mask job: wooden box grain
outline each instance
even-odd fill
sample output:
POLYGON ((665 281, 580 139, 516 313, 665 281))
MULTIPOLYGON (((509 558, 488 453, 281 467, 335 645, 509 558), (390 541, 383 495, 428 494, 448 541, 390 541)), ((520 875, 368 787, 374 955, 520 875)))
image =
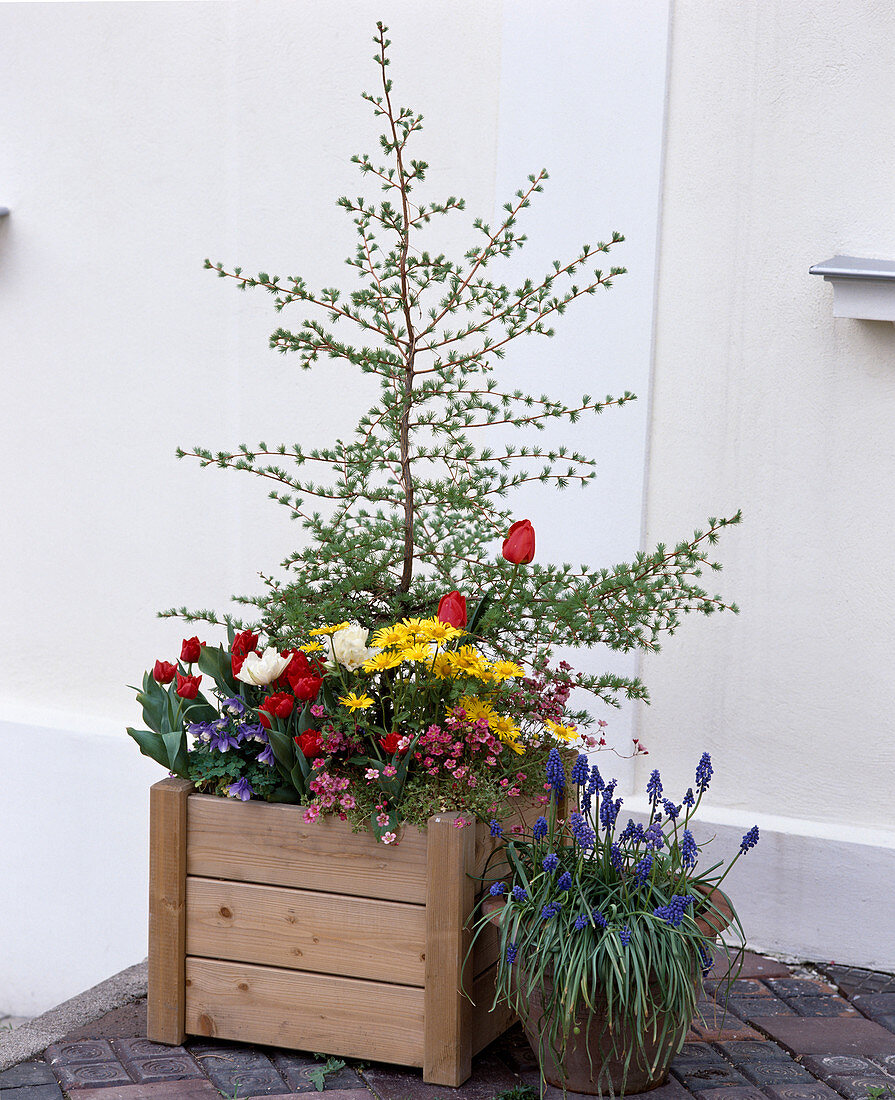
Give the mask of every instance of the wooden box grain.
POLYGON ((148 1039, 177 1045, 188 1035, 208 1036, 418 1067, 427 1083, 456 1087, 469 1077, 472 1057, 508 1028, 513 1018, 503 1007, 491 1012, 497 935, 481 936, 470 959, 467 921, 475 903, 486 861, 498 844, 483 822, 458 828, 456 812, 430 817, 427 829, 405 827, 398 845, 386 846, 332 817, 306 825, 301 807, 252 801, 242 802, 197 794, 189 782, 169 777, 151 788, 148 1039))

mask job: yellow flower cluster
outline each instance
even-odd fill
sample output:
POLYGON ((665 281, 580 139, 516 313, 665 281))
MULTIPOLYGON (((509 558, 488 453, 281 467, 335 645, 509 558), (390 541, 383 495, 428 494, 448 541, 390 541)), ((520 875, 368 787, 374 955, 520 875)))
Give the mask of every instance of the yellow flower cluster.
POLYGON ((475 696, 462 696, 459 702, 459 707, 465 711, 467 718, 474 722, 484 717, 488 722, 489 730, 520 755, 525 752, 524 745, 520 743, 520 729, 512 718, 498 713, 487 699, 475 696))

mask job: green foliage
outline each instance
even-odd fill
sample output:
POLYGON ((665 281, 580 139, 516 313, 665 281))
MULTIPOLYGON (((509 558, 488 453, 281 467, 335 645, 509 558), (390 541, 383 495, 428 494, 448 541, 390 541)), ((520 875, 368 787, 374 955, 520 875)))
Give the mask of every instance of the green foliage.
POLYGON ((345 1061, 339 1058, 330 1056, 317 1056, 325 1058, 324 1064, 318 1067, 312 1069, 307 1072, 307 1077, 315 1087, 317 1091, 324 1091, 325 1085, 326 1077, 338 1073, 345 1065, 345 1061))
MULTIPOLYGON (((331 359, 347 362, 379 382, 379 397, 350 435, 327 446, 241 444, 236 451, 178 450, 204 465, 243 470, 273 486, 269 494, 304 528, 305 544, 285 560, 286 580, 265 577, 266 591, 259 597, 239 597, 276 645, 297 645, 314 624, 352 619, 372 628, 405 615, 426 614, 444 592, 457 588, 470 600, 501 593, 479 627, 497 653, 535 661, 554 645, 656 650, 662 633, 673 633, 683 615, 728 607, 699 583, 703 567, 720 568, 707 556, 720 531, 741 517, 711 519, 706 530, 608 569, 533 564, 509 591, 512 568, 493 552, 515 515, 505 502, 510 491, 533 481, 561 488, 593 480, 595 459, 563 445, 540 446, 535 437, 550 424, 573 423, 634 400, 634 394, 564 398, 526 392, 496 376, 510 343, 523 337, 553 336, 555 319, 623 274, 626 269, 601 263, 624 238, 617 231, 512 288, 487 274, 491 264, 511 257, 526 242, 518 221, 549 178, 544 170, 529 176, 493 226, 478 217, 472 223, 475 238, 461 259, 451 259, 425 242, 433 221, 465 210, 462 198, 416 201, 429 165, 408 155, 409 142, 422 127, 422 116, 393 102, 385 28, 378 23, 375 40, 382 94, 363 96, 383 126, 378 159, 363 153, 352 158, 364 178, 379 186, 380 196, 341 197, 337 204, 350 217, 358 240, 347 262, 357 279, 355 289, 316 288, 302 276, 249 275, 206 260, 206 265, 244 290, 257 287, 272 295, 276 311, 306 310, 293 328, 277 327, 269 346, 295 355, 304 371, 331 359), (501 429, 513 430, 521 442, 497 443, 501 429)), ((647 697, 638 678, 580 675, 575 682, 607 703, 647 697)), ((234 626, 231 617, 182 608, 163 613, 234 626)))

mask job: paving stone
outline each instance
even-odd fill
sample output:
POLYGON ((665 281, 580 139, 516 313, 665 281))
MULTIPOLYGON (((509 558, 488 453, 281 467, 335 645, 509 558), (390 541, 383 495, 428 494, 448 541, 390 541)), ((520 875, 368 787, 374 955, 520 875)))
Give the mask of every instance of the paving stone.
POLYGON ((192 1048, 193 1054, 213 1084, 226 1096, 232 1097, 236 1091, 242 1097, 258 1095, 282 1095, 294 1091, 285 1082, 269 1058, 261 1052, 248 1047, 208 1048, 192 1048))
MULTIPOLYGON (((499 1093, 517 1086, 521 1081, 493 1053, 487 1053, 474 1060, 472 1077, 463 1085, 456 1089, 423 1083, 421 1071, 402 1067, 380 1064, 368 1065, 362 1071, 362 1080, 383 1100, 460 1100, 492 1100, 499 1093)), ((562 1090, 555 1090, 558 1095, 562 1096, 562 1090)))
POLYGON ((861 968, 842 966, 831 964, 821 968, 824 973, 832 980, 837 987, 849 997, 862 993, 874 993, 895 992, 895 975, 861 968))
POLYGON ((729 1006, 735 1015, 752 1024, 754 1017, 787 1016, 796 1016, 795 1010, 773 995, 766 997, 745 997, 731 998, 729 1006))
POLYGON ((758 1088, 748 1086, 722 1086, 708 1090, 694 1090, 694 1096, 699 1100, 768 1100, 758 1088))
POLYGON ((770 1100, 840 1100, 838 1093, 821 1082, 810 1083, 809 1082, 767 1086, 763 1091, 770 1100))
POLYGON ((141 1082, 168 1081, 202 1077, 203 1073, 196 1062, 184 1051, 180 1057, 147 1057, 128 1060, 123 1064, 134 1081, 141 1082))
POLYGON ((52 1065, 70 1065, 82 1063, 111 1062, 116 1061, 116 1055, 110 1043, 106 1039, 94 1040, 64 1041, 52 1044, 47 1048, 44 1054, 45 1060, 52 1065))
POLYGON ((875 993, 869 994, 863 993, 855 995, 852 999, 853 1004, 866 1016, 876 1020, 879 1016, 895 1015, 895 992, 889 993, 875 993))
POLYGON ((848 1100, 867 1100, 870 1088, 881 1088, 890 1089, 891 1095, 895 1097, 895 1079, 875 1076, 854 1077, 850 1076, 833 1076, 827 1079, 827 1083, 848 1100))
MULTIPOLYGON (((316 1092, 317 1088, 308 1075, 310 1071, 319 1070, 323 1063, 309 1055, 303 1055, 282 1051, 272 1051, 269 1057, 289 1087, 297 1093, 316 1092)), ((325 1075, 325 1089, 327 1093, 334 1091, 352 1091, 364 1087, 355 1070, 348 1065, 336 1072, 325 1075)))
POLYGON ((534 1069, 537 1070, 538 1062, 525 1036, 521 1026, 517 1024, 504 1033, 490 1049, 515 1073, 520 1073, 534 1069))
POLYGON ((835 995, 837 991, 835 987, 826 982, 818 980, 801 978, 790 978, 785 979, 781 978, 768 978, 766 985, 776 994, 787 1001, 790 997, 823 996, 835 995))
POLYGON ((201 1078, 181 1081, 168 1081, 152 1083, 141 1083, 103 1088, 90 1088, 78 1089, 74 1094, 72 1100, 222 1100, 221 1093, 208 1081, 201 1078))
POLYGON ((5 1100, 65 1100, 64 1095, 58 1084, 54 1082, 52 1083, 33 1084, 13 1089, 0 1089, 0 1099, 5 1100))
POLYGON ((815 1018, 775 1016, 755 1020, 756 1025, 782 1046, 796 1054, 855 1054, 871 1057, 895 1053, 895 1036, 876 1023, 859 1017, 815 1018))
POLYGON ((724 1041, 716 1044, 719 1051, 737 1068, 742 1063, 749 1063, 775 1061, 790 1062, 790 1056, 773 1043, 764 1041, 724 1041))
POLYGON ((890 1031, 895 1032, 895 1014, 883 1015, 877 1017, 876 1022, 890 1031))
POLYGON ((748 1080, 757 1086, 763 1088, 767 1086, 806 1082, 811 1083, 814 1079, 810 1072, 791 1059, 759 1062, 749 1062, 740 1064, 736 1067, 748 1080))
POLYGON ((721 1004, 731 997, 740 996, 771 996, 772 994, 768 986, 758 979, 752 978, 745 979, 741 978, 728 983, 727 981, 715 981, 706 983, 706 988, 710 990, 721 1004))
POLYGON ((895 1053, 873 1056, 872 1062, 885 1070, 890 1075, 895 1076, 895 1053))
POLYGON ((724 1060, 723 1055, 706 1042, 688 1043, 684 1042, 681 1051, 673 1058, 672 1065, 677 1067, 719 1064, 723 1064, 724 1060))
POLYGON ((19 1088, 26 1085, 55 1084, 56 1079, 49 1065, 43 1062, 24 1062, 0 1073, 0 1090, 19 1088))
POLYGON ((746 1024, 739 1021, 734 1016, 727 1016, 727 1026, 720 1028, 709 1028, 702 1025, 694 1024, 694 1030, 702 1041, 714 1043, 722 1043, 738 1041, 754 1041, 759 1042, 764 1040, 764 1036, 759 1032, 746 1024))
MULTIPOLYGON (((672 1077, 666 1083, 644 1093, 625 1093, 625 1100, 690 1100, 690 1094, 672 1077)), ((568 1091, 564 1094, 562 1090, 548 1085, 544 1091, 542 1100, 593 1100, 593 1095, 568 1091)), ((750 1097, 743 1100, 754 1100, 750 1097)))
MULTIPOLYGON (((345 1089, 331 1090, 327 1086, 325 1094, 328 1100, 374 1100, 374 1095, 369 1089, 361 1087, 354 1089, 345 1089)), ((282 1100, 307 1100, 307 1093, 302 1091, 283 1094, 282 1100)), ((246 1097, 245 1100, 260 1100, 260 1096, 246 1097)))
POLYGON ((133 1038, 113 1039, 112 1045, 120 1060, 125 1061, 139 1058, 156 1057, 177 1057, 188 1054, 184 1046, 169 1045, 152 1041, 144 1038, 133 1038))
POLYGON ((65 1090, 98 1087, 122 1083, 130 1083, 134 1080, 118 1061, 103 1062, 68 1064, 55 1064, 53 1069, 59 1082, 65 1090))
POLYGON ((719 951, 716 955, 714 965, 708 978, 718 980, 724 979, 731 969, 736 979, 758 978, 763 979, 773 977, 785 978, 790 977, 790 970, 785 964, 764 957, 749 951, 744 952, 742 964, 737 973, 737 963, 735 954, 728 962, 723 952, 719 951))
POLYGON ((807 1069, 817 1077, 826 1080, 833 1075, 848 1076, 884 1076, 886 1071, 883 1067, 866 1058, 856 1055, 822 1055, 806 1055, 803 1059, 803 1063, 807 1069))
POLYGON ((803 997, 788 997, 787 1002, 799 1016, 814 1017, 818 1016, 837 1017, 859 1017, 860 1013, 846 999, 836 996, 827 996, 816 995, 803 997))
POLYGON ((673 1064, 671 1071, 684 1087, 690 1091, 712 1089, 723 1086, 730 1085, 743 1086, 749 1083, 744 1076, 724 1060, 703 1066, 685 1066, 678 1070, 673 1064))

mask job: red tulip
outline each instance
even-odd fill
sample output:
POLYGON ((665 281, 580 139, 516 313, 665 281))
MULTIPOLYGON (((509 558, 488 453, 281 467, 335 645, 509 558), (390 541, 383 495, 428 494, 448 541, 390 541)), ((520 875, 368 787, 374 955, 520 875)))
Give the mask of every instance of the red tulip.
POLYGON ((320 755, 322 747, 322 738, 319 732, 315 730, 307 730, 306 732, 295 737, 294 739, 299 749, 307 759, 312 759, 320 755))
POLYGON ((294 706, 294 698, 290 695, 284 692, 269 695, 261 705, 261 709, 268 712, 276 717, 286 719, 291 714, 294 706))
POLYGON ((172 663, 156 660, 152 674, 154 680, 160 684, 168 684, 173 681, 176 673, 176 665, 172 663))
POLYGON ((465 597, 458 591, 454 590, 441 597, 437 611, 438 620, 463 630, 467 624, 467 610, 465 597))
POLYGON ((231 666, 234 677, 240 672, 246 656, 250 652, 256 651, 260 635, 253 634, 249 629, 235 635, 231 648, 231 666))
POLYGON ((198 693, 199 684, 201 680, 201 675, 191 676, 182 674, 177 672, 176 677, 177 683, 176 690, 176 694, 182 698, 187 699, 195 699, 198 693))
POLYGON ((502 554, 505 559, 514 564, 527 564, 533 560, 535 551, 535 533, 530 521, 526 519, 513 523, 509 529, 507 537, 503 542, 502 554))
POLYGON ((203 643, 200 642, 197 636, 183 640, 180 660, 185 664, 191 664, 197 661, 199 657, 203 643))

